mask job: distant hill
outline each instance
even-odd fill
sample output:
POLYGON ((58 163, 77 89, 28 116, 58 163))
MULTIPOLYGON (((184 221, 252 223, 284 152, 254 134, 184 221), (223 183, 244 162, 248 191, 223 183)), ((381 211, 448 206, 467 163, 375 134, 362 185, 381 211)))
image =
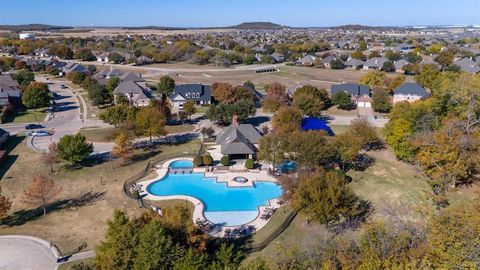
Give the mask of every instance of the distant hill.
POLYGON ((237 25, 228 27, 226 28, 239 29, 255 29, 270 30, 274 30, 279 29, 288 28, 288 27, 273 23, 269 22, 247 22, 237 25))
POLYGON ((4 30, 17 32, 26 31, 43 31, 56 30, 69 29, 73 29, 73 27, 57 26, 41 24, 27 24, 25 25, 0 25, 0 30, 4 30))

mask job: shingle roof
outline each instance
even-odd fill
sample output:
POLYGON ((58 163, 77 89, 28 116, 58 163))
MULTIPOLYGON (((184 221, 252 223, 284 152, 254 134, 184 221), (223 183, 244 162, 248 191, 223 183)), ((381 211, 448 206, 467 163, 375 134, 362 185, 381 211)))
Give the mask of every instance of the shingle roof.
POLYGON ((349 93, 350 95, 355 96, 366 95, 370 96, 371 92, 370 88, 366 85, 362 85, 351 83, 343 83, 345 84, 341 84, 333 85, 331 87, 331 94, 332 96, 336 94, 341 91, 345 91, 349 93))
POLYGON ((237 126, 233 125, 226 128, 217 136, 216 143, 221 145, 221 150, 222 154, 253 154, 255 150, 254 144, 258 143, 261 137, 258 131, 250 124, 241 124, 237 126))
POLYGON ((133 73, 129 72, 126 73, 118 77, 122 81, 128 81, 138 82, 142 82, 146 81, 137 75, 133 73))
POLYGON ((381 68, 385 62, 390 61, 387 58, 383 57, 376 57, 369 59, 365 62, 364 66, 373 67, 381 68))
POLYGON ((133 81, 124 81, 121 83, 114 89, 113 94, 142 94, 145 90, 145 89, 133 81))
POLYGON ((478 73, 480 72, 480 68, 477 63, 468 58, 463 58, 463 59, 455 61, 453 64, 458 66, 462 69, 461 70, 472 73, 478 73))
POLYGON ((9 74, 0 74, 0 84, 2 84, 11 87, 19 87, 19 85, 17 81, 13 79, 11 75, 9 74))
POLYGON ((422 98, 428 96, 428 94, 424 88, 418 84, 416 83, 404 83, 395 89, 394 92, 395 95, 399 94, 408 95, 416 95, 422 97, 422 98))
POLYGON ((345 65, 350 66, 359 66, 364 65, 364 61, 357 59, 352 58, 350 59, 346 62, 345 61, 345 65))
POLYGON ((185 84, 181 85, 175 85, 174 91, 170 98, 173 99, 178 95, 182 96, 185 100, 202 101, 211 101, 211 95, 212 91, 210 85, 196 84, 185 84))

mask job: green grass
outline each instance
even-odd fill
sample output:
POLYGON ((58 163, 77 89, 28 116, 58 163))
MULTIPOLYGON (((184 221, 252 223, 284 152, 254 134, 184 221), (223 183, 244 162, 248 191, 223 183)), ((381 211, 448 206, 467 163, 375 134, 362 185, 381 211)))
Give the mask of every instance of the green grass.
POLYGON ((286 205, 288 206, 283 206, 275 211, 275 212, 270 219, 266 225, 254 234, 252 241, 252 245, 256 245, 260 244, 265 240, 276 230, 280 227, 288 216, 293 211, 290 206, 286 205))
POLYGON ((347 110, 342 110, 338 108, 336 107, 338 106, 331 106, 327 111, 328 114, 330 115, 334 115, 351 116, 356 116, 358 115, 358 111, 357 109, 347 110))
POLYGON ((349 126, 347 125, 329 125, 332 130, 335 134, 340 134, 344 133, 348 130, 349 126))
POLYGON ((94 258, 88 258, 86 259, 85 259, 73 262, 69 262, 59 265, 58 270, 70 270, 74 265, 78 264, 83 263, 90 266, 94 266, 94 258))
POLYGON ((168 134, 179 133, 190 132, 194 131, 195 127, 192 125, 176 125, 172 126, 166 126, 165 129, 166 130, 168 134))
POLYGON ((92 128, 86 129, 82 129, 78 132, 82 134, 87 138, 88 141, 95 142, 110 142, 114 140, 115 135, 118 131, 118 128, 109 127, 107 128, 96 128, 90 129, 92 128))
POLYGON ((36 113, 34 113, 34 110, 29 110, 22 112, 15 112, 10 114, 7 118, 5 122, 6 123, 26 123, 39 122, 43 122, 47 114, 47 108, 36 109, 36 113))
POLYGON ((197 113, 205 114, 208 110, 210 108, 207 106, 198 106, 197 108, 196 106, 197 113))

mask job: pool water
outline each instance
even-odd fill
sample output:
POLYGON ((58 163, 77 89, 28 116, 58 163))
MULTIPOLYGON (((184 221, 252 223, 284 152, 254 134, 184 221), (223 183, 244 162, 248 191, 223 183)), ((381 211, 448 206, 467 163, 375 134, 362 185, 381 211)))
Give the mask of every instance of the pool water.
POLYGON ((258 206, 269 206, 269 200, 277 198, 282 195, 282 188, 277 184, 270 182, 255 182, 253 187, 227 187, 227 183, 218 183, 215 178, 205 178, 203 173, 192 173, 190 174, 167 174, 163 179, 153 183, 147 187, 148 192, 154 195, 160 196, 183 195, 194 197, 200 200, 204 203, 204 214, 207 219, 214 223, 230 226, 242 225, 253 221, 258 215, 258 206))
POLYGON ((193 168, 193 162, 189 160, 177 160, 172 162, 171 162, 169 166, 170 168, 175 169, 189 168, 193 168))

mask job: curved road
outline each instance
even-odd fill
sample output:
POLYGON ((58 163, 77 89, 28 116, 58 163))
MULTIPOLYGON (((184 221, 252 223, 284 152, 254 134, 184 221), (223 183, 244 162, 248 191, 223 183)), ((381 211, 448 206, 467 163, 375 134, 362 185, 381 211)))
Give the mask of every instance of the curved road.
POLYGON ((0 269, 5 270, 45 270, 54 269, 58 266, 57 259, 58 254, 54 254, 54 252, 51 248, 49 243, 41 239, 31 237, 17 236, 0 236, 0 269))

